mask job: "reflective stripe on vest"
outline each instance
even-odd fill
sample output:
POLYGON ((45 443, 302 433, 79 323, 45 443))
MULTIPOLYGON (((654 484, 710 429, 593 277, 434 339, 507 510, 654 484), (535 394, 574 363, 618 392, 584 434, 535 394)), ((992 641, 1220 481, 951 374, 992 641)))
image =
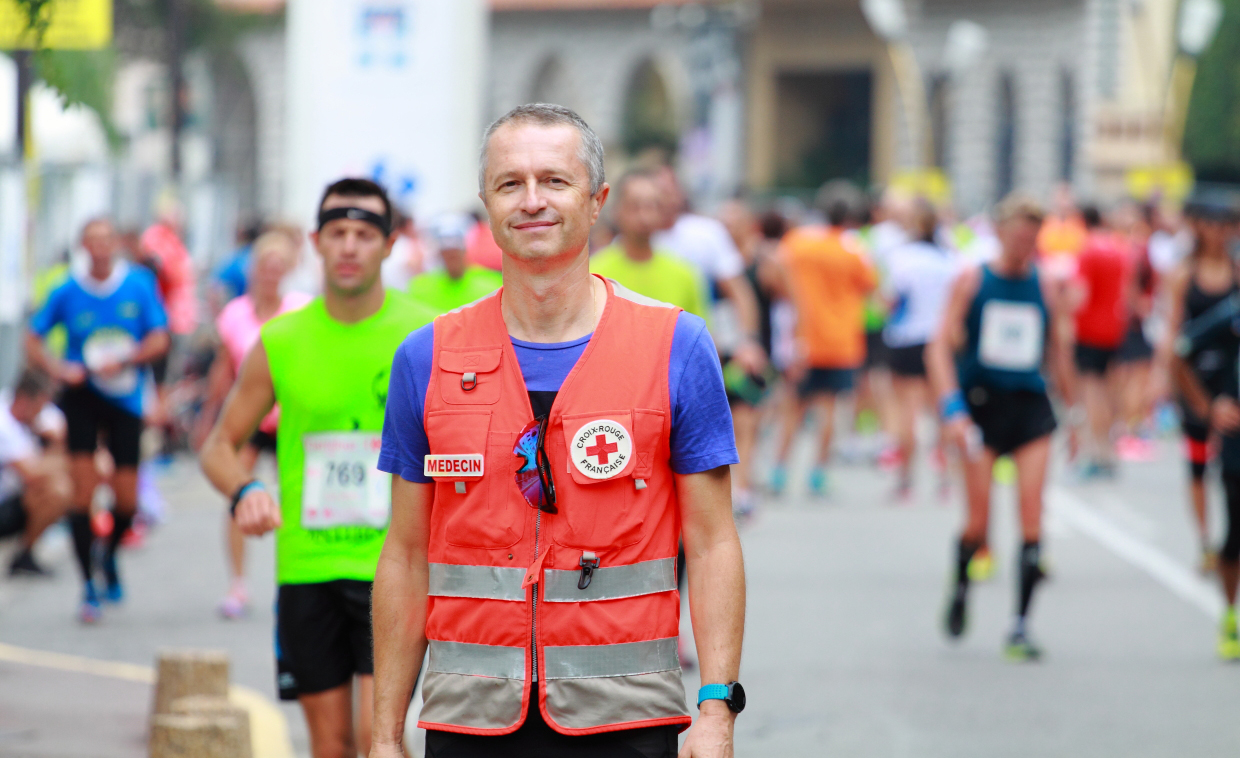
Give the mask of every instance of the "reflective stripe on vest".
POLYGON ((549 569, 545 571, 544 602, 583 602, 626 598, 675 590, 677 586, 675 572, 676 558, 666 558, 627 565, 594 569, 590 585, 584 590, 577 589, 581 571, 549 569))
POLYGON ((527 595, 523 585, 525 570, 520 568, 429 563, 429 596, 457 597, 514 601, 524 601, 527 595))
POLYGON ((455 674, 523 680, 525 675, 526 648, 430 640, 428 672, 455 674))
POLYGON ((566 646, 544 646, 544 668, 547 680, 631 676, 680 669, 677 647, 678 637, 646 641, 606 645, 566 646))

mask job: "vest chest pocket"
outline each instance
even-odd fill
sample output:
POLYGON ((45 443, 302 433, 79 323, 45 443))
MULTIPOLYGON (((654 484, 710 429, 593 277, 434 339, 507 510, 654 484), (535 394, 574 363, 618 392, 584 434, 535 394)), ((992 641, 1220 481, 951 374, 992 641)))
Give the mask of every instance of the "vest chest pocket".
MULTIPOLYGON (((484 548, 508 547, 519 541, 523 533, 525 512, 504 498, 504 488, 494 486, 495 477, 503 478, 510 467, 511 449, 506 459, 494 445, 489 445, 491 413, 487 411, 440 411, 427 414, 426 427, 431 452, 445 473, 426 472, 437 481, 432 521, 442 523, 447 543, 461 547, 484 548), (471 456, 483 456, 483 471, 481 475, 472 473, 471 456)), ((429 457, 427 467, 435 468, 429 457)))
POLYGON ((501 380, 499 370, 503 351, 501 347, 458 350, 445 349, 440 352, 438 360, 440 393, 444 402, 454 405, 492 405, 498 402, 501 392, 501 380))
POLYGON ((562 428, 550 434, 548 449, 561 445, 566 452, 566 465, 553 463, 557 477, 569 480, 558 486, 560 518, 556 520, 555 542, 567 547, 598 550, 623 547, 639 542, 643 532, 641 514, 634 504, 637 493, 634 472, 643 451, 634 435, 634 416, 628 410, 564 415, 562 428))

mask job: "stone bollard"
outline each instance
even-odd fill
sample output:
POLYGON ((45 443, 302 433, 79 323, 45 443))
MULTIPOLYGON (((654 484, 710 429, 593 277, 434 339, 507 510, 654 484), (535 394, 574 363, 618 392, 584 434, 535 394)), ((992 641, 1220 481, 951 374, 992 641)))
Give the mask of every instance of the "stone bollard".
POLYGON ((234 704, 225 698, 213 696, 194 695, 175 699, 171 704, 171 713, 178 715, 204 716, 210 718, 222 717, 236 722, 239 733, 237 747, 231 754, 239 758, 252 758, 249 711, 234 704))
POLYGON ((221 651, 199 650, 163 650, 158 654, 157 675, 154 698, 153 715, 157 716, 172 713, 172 703, 177 699, 192 696, 208 696, 227 699, 229 683, 229 663, 227 654, 221 651))
POLYGON ((234 758, 251 755, 249 736, 243 729, 243 722, 232 715, 216 714, 163 714, 154 716, 152 721, 149 750, 149 758, 234 758))

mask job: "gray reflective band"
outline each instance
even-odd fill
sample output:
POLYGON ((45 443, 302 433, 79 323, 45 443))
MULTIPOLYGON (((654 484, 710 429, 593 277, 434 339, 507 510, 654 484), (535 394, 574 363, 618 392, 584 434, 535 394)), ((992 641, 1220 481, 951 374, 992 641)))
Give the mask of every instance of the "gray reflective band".
POLYGON ((430 661, 427 670, 431 672, 523 680, 525 671, 526 648, 429 640, 430 661))
POLYGON ((543 651, 545 672, 547 680, 628 676, 680 669, 676 637, 648 641, 607 645, 544 647, 543 651))
POLYGON ((544 602, 574 602, 618 599, 670 591, 676 589, 675 558, 668 558, 620 566, 593 569, 591 582, 585 590, 578 589, 581 570, 545 570, 544 602))
POLYGON ((429 595, 434 596, 523 601, 527 598, 523 584, 525 569, 515 568, 430 563, 429 568, 429 595))

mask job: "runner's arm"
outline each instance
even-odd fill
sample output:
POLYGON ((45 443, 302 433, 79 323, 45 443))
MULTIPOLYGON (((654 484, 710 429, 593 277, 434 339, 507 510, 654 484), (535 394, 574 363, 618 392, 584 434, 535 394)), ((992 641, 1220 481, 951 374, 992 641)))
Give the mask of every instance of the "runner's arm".
POLYGON ((1044 297, 1050 298, 1050 333, 1048 337, 1049 350, 1048 358, 1049 368, 1057 390, 1068 408, 1075 406, 1077 398, 1077 377, 1073 352, 1074 333, 1075 329, 1074 312, 1076 306, 1069 291, 1049 287, 1044 287, 1044 297))
POLYGON ((433 498, 433 484, 411 483, 397 475, 392 476, 392 511, 390 527, 378 562, 373 589, 374 681, 374 702, 372 756, 402 756, 406 716, 419 670, 427 647, 425 632, 428 598, 428 571, 429 521, 433 498))
POLYGON ((73 386, 81 384, 86 378, 85 368, 79 364, 73 364, 54 357, 45 348, 43 338, 33 331, 28 331, 26 335, 25 348, 28 363, 65 384, 73 386))
POLYGON ((168 352, 171 342, 169 333, 164 327, 148 332, 138 345, 135 352, 127 363, 139 365, 149 363, 160 358, 168 352))
MULTIPOLYGON (((745 617, 745 583, 742 550, 732 515, 730 467, 722 466, 700 473, 677 475, 675 479, 681 512, 689 589, 690 610, 703 684, 726 684, 738 679, 745 617)), ((689 758, 713 758, 731 755, 734 715, 721 700, 705 701, 680 755, 689 758)))
POLYGON ((926 348, 924 357, 928 376, 936 401, 960 388, 954 360, 954 356, 964 340, 965 321, 969 306, 980 285, 980 269, 975 267, 963 271, 953 282, 947 303, 941 315, 937 331, 926 348))
POLYGON ((759 318, 757 300, 749 281, 742 274, 731 278, 715 280, 720 294, 731 302, 736 312, 737 318, 744 335, 744 340, 737 350, 735 357, 750 371, 756 373, 765 366, 765 355, 759 340, 759 318))
MULTIPOLYGON (((239 378, 226 400, 220 417, 204 442, 200 456, 201 467, 215 488, 227 497, 232 497, 253 478, 242 464, 238 453, 275 404, 275 394, 265 349, 261 341, 252 348, 242 365, 239 378)), ((239 504, 235 516, 238 526, 247 534, 262 534, 280 525, 279 511, 271 497, 260 489, 252 490, 239 504)))

